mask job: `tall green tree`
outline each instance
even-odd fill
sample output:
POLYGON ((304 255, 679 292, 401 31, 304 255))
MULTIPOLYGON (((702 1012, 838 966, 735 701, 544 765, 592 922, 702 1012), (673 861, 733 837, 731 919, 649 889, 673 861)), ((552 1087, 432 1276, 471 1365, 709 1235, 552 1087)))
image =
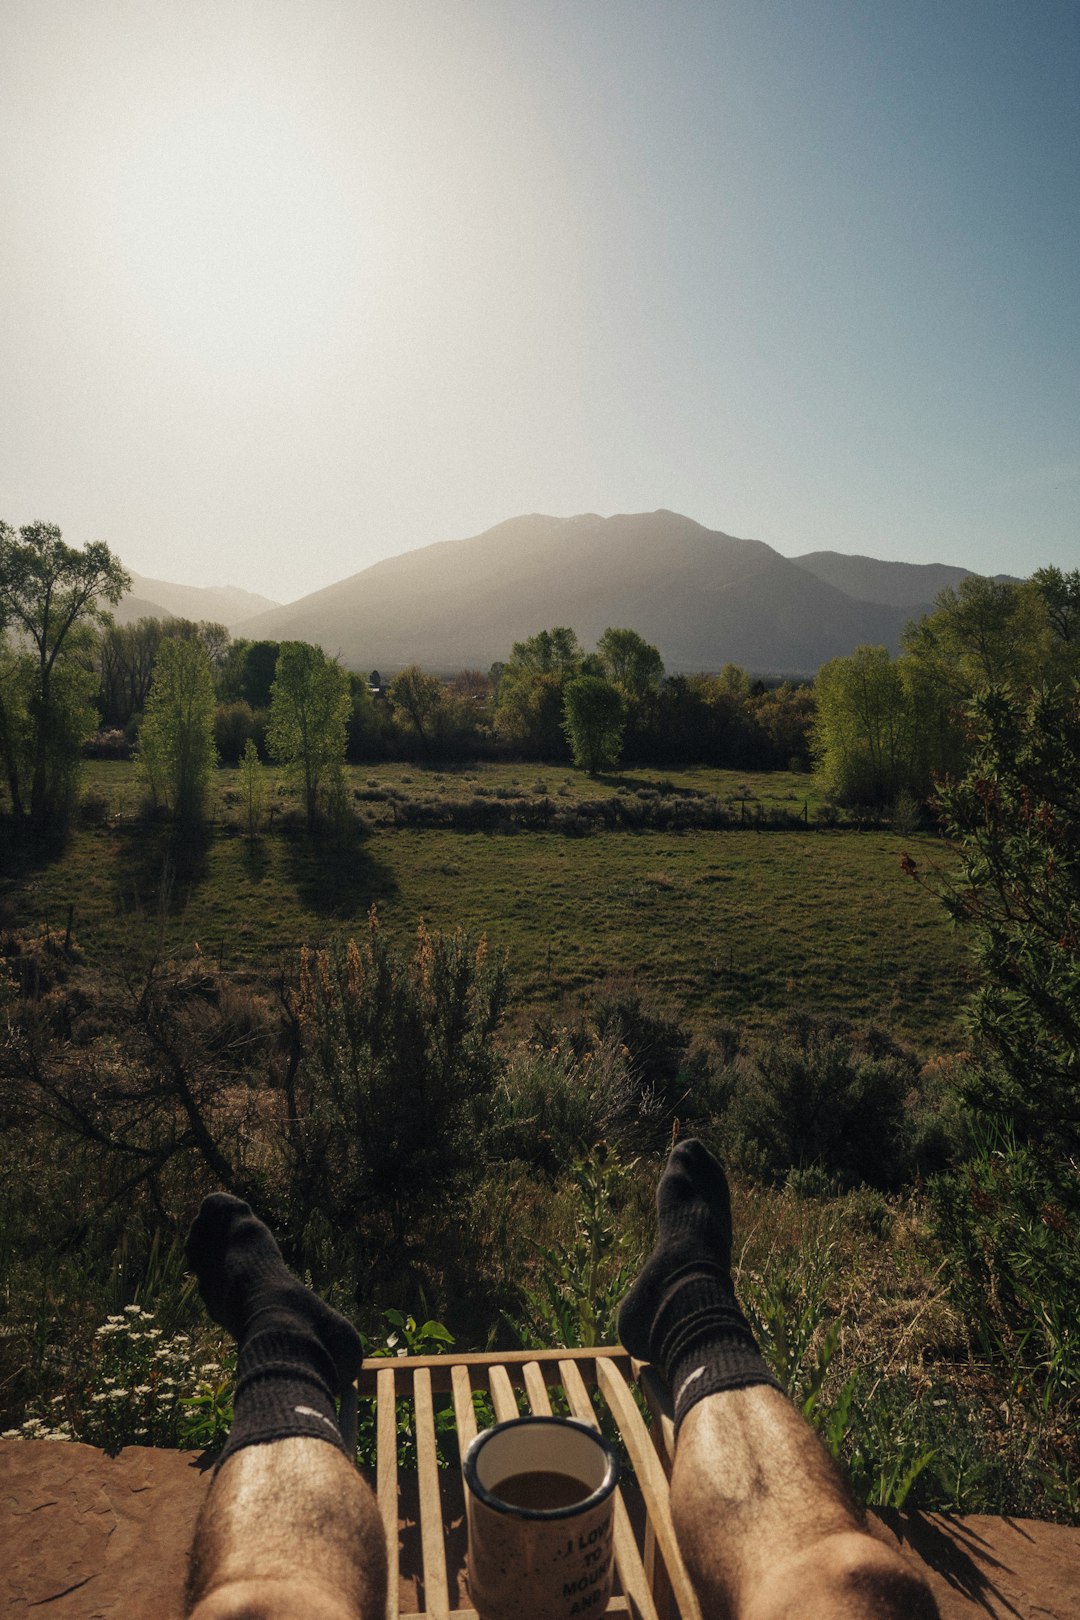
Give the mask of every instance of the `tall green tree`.
POLYGON ((514 643, 510 660, 498 667, 493 722, 495 733, 503 743, 530 757, 551 760, 566 759, 567 747, 564 729, 564 692, 567 682, 581 670, 582 652, 574 631, 566 626, 541 631, 523 641, 514 643))
POLYGON ((1038 590, 1024 583, 972 576, 938 594, 933 612, 907 626, 903 638, 904 649, 928 678, 958 703, 966 702, 975 692, 989 685, 1016 687, 1040 679, 1046 668, 1051 636, 1046 611, 1038 590))
POLYGON ((844 802, 880 805, 892 802, 900 790, 910 784, 916 747, 917 725, 899 661, 892 658, 885 647, 862 646, 850 656, 834 659, 820 668, 816 682, 817 707, 815 727, 815 750, 829 791, 844 802))
POLYGON ((1017 692, 992 687, 975 698, 968 712, 970 759, 965 775, 942 786, 938 805, 947 833, 960 849, 961 867, 952 883, 936 885, 952 918, 969 931, 981 979, 967 1015, 977 1054, 964 1092, 971 1115, 971 1146, 964 1162, 938 1189, 939 1216, 953 1259, 953 1284, 970 1316, 982 1327, 986 1344, 1041 1375, 1048 1393, 1080 1389, 1080 1343, 1076 1331, 1076 1303, 1080 1291, 1080 694, 1075 681, 1017 692))
POLYGON ((606 674, 622 691, 629 702, 641 704, 658 689, 664 677, 664 665, 658 649, 645 641, 637 631, 627 628, 608 628, 599 639, 597 650, 606 674))
POLYGON ((177 822, 186 827, 197 825, 205 816, 212 775, 217 761, 214 733, 216 706, 211 660, 202 639, 168 638, 160 645, 139 738, 136 760, 156 803, 166 806, 177 822))
POLYGON ((64 818, 76 791, 80 744, 95 728, 96 716, 90 704, 97 683, 93 671, 93 629, 108 622, 107 605, 116 605, 131 579, 104 542, 92 542, 81 550, 66 545, 57 526, 37 521, 16 531, 0 522, 0 636, 5 642, 0 669, 0 745, 14 813, 41 827, 64 818))
POLYGON ((424 748, 431 748, 439 738, 447 715, 447 707, 443 685, 436 677, 425 672, 418 665, 410 665, 401 671, 391 684, 389 690, 389 699, 396 716, 400 717, 407 731, 412 732, 424 748))
POLYGON ((565 675, 576 670, 580 664, 582 653, 575 631, 568 627, 557 627, 550 630, 543 630, 524 640, 513 644, 510 663, 522 670, 537 674, 557 673, 565 675))
POLYGON ((253 847, 265 808, 266 794, 266 784, 264 770, 253 739, 248 737, 239 764, 241 795, 249 842, 253 847))
POLYGON ((591 774, 616 765, 620 759, 626 714, 625 700, 619 689, 601 676, 582 675, 569 682, 565 689, 565 731, 571 746, 575 764, 591 774))
POLYGON ((301 790, 309 830, 316 830, 329 799, 341 791, 346 745, 346 726, 352 706, 347 675, 336 660, 328 658, 321 649, 305 642, 285 642, 280 646, 271 693, 271 712, 266 741, 272 758, 287 766, 301 790))

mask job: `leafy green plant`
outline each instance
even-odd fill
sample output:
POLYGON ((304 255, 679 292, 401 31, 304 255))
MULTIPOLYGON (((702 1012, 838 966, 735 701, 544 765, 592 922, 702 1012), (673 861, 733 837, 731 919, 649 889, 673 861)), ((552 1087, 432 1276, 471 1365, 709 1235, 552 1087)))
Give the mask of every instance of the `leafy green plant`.
POLYGON ((589 1347, 616 1341, 617 1311, 635 1276, 638 1256, 629 1252, 629 1238, 615 1217, 616 1204, 636 1161, 624 1165, 615 1155, 596 1156, 575 1163, 568 1174, 576 1193, 575 1233, 572 1244, 563 1250, 535 1245, 539 1263, 534 1282, 522 1289, 522 1312, 512 1324, 524 1347, 589 1347))
MULTIPOLYGON (((442 1323, 430 1319, 418 1324, 414 1315, 391 1309, 381 1313, 390 1330, 380 1343, 361 1336, 365 1359, 439 1355, 447 1353, 455 1342, 454 1337, 442 1323)), ((434 1416, 437 1461, 440 1468, 450 1468, 456 1460, 456 1427, 452 1404, 446 1397, 436 1397, 434 1416)), ((397 1455, 399 1468, 415 1469, 417 1465, 414 1409, 408 1399, 399 1399, 396 1412, 397 1455)), ((362 1466, 374 1466, 376 1459, 376 1402, 363 1397, 359 1403, 357 1461, 362 1466)), ((485 1398, 477 1392, 473 1399, 479 1425, 484 1426, 492 1420, 485 1398)))

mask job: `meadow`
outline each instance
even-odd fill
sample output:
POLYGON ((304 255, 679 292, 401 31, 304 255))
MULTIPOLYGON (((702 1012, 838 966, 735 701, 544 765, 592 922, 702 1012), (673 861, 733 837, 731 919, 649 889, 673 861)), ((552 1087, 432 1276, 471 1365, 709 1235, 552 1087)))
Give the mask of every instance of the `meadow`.
POLYGON ((949 864, 947 849, 930 835, 824 824, 809 778, 792 773, 634 772, 597 780, 575 771, 538 773, 508 766, 475 767, 466 772, 429 772, 395 766, 352 768, 348 784, 356 816, 344 835, 312 842, 300 827, 285 783, 268 770, 270 821, 252 845, 243 833, 237 771, 217 772, 213 820, 201 846, 177 857, 163 828, 139 816, 140 788, 131 764, 94 762, 87 769, 83 819, 59 857, 30 866, 13 859, 2 890, 6 913, 18 926, 65 931, 70 910, 78 946, 91 962, 155 955, 185 960, 197 951, 240 978, 291 968, 300 945, 319 945, 361 929, 372 904, 391 937, 404 941, 422 918, 432 928, 484 931, 511 966, 514 1022, 570 1003, 610 976, 634 978, 679 1016, 706 1023, 733 1020, 755 1029, 796 1008, 876 1022, 923 1050, 954 1048, 959 1039, 956 1015, 969 987, 965 949, 933 898, 900 870, 905 850, 923 867, 949 864), (537 832, 508 819, 499 832, 402 825, 411 805, 461 799, 463 785, 476 798, 519 804, 553 799, 576 806, 630 793, 695 795, 733 805, 732 824, 716 830, 537 832), (784 816, 791 825, 739 821, 741 804, 754 816, 784 816))
MULTIPOLYGON (((181 845, 147 810, 131 764, 91 761, 67 843, 46 853, 10 838, 1 854, 0 916, 15 1040, 0 1143, 0 1273, 8 1328, 0 1340, 0 1418, 33 1435, 54 1426, 95 1443, 217 1444, 228 1420, 229 1359, 185 1282, 179 1240, 201 1193, 221 1179, 184 1127, 194 1107, 276 1225, 292 1260, 371 1335, 431 1350, 418 1323, 438 1316, 463 1345, 589 1343, 612 1338, 617 1304, 652 1235, 652 1185, 673 1129, 690 1124, 732 1168, 739 1287, 776 1374, 817 1423, 862 1498, 882 1504, 1077 1515, 1069 1407, 1001 1374, 1002 1357, 955 1306, 925 1187, 962 1141, 954 1088, 964 1071, 962 1011, 974 980, 965 942, 931 892, 902 869, 949 871, 954 852, 928 832, 843 819, 801 774, 631 770, 606 777, 502 765, 438 771, 387 765, 350 768, 344 823, 312 839, 280 773, 265 770, 269 813, 248 840, 237 770, 216 772, 211 819, 196 842, 181 845), (309 1033, 299 1074, 312 1091, 306 1116, 331 1132, 306 1173, 281 1134, 281 1065, 294 1037, 274 983, 296 984, 300 950, 366 937, 372 905, 404 988, 429 947, 417 929, 482 933, 509 964, 508 1018, 468 1054, 450 1135, 420 1152, 426 1181, 372 1192, 383 1169, 371 1130, 394 1143, 428 1127, 395 1077, 414 1061, 404 1049, 387 1067, 377 1113, 361 1128, 319 1085, 309 1033), (185 1401, 158 1399, 99 1421, 104 1389, 151 1387, 138 1343, 124 1350, 118 1314, 138 1304, 172 1334, 185 1401), (174 1060, 195 1088, 180 1107, 168 1078, 174 1060), (467 1194, 475 1219, 463 1229, 455 1202, 467 1194)), ((451 1023, 430 1006, 420 1016, 434 1053, 451 1023)), ((376 1087, 382 1072, 365 1048, 347 1072, 376 1087)), ((329 1003, 307 1029, 334 1024, 329 1003)))

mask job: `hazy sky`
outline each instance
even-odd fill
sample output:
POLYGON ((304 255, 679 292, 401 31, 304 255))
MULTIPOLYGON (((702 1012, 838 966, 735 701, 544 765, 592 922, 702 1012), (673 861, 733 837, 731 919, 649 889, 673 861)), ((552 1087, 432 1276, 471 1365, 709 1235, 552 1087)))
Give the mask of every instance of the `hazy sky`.
POLYGON ((408 547, 471 534, 518 513, 673 509, 792 554, 820 547, 1023 574, 1043 562, 1080 565, 1080 4, 1064 0, 383 0, 0 0, 0 517, 58 521, 71 542, 104 537, 137 571, 188 583, 241 584, 286 601, 408 547))

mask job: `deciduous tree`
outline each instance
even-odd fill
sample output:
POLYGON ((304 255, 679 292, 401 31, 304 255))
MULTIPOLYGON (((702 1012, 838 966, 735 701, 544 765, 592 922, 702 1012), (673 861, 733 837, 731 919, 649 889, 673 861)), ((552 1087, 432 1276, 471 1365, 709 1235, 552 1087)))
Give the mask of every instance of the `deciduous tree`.
POLYGON ((392 707, 401 718, 407 730, 411 730, 424 747, 430 747, 438 738, 446 710, 444 689, 438 678, 425 672, 418 665, 410 665, 401 671, 389 687, 389 697, 392 707))
POLYGON ((592 774, 616 765, 620 757, 626 710, 625 699, 617 687, 600 676, 582 675, 569 682, 565 689, 565 730, 572 749, 575 764, 592 774))
POLYGON ((265 774, 254 741, 249 737, 245 744, 239 767, 240 773, 242 801, 249 842, 253 846, 265 810, 266 792, 265 774))
POLYGON ((664 665, 658 649, 645 641, 637 631, 627 628, 608 628, 600 638, 597 647, 597 652, 610 679, 619 687, 630 702, 642 703, 657 690, 664 676, 664 665))
POLYGON ((94 541, 81 550, 66 545, 57 526, 37 521, 16 531, 0 522, 0 635, 9 637, 0 675, 0 743, 15 815, 28 814, 37 827, 63 818, 74 795, 81 743, 95 728, 95 716, 90 704, 95 685, 88 631, 107 622, 107 604, 116 605, 131 579, 104 543, 94 541))
POLYGON ((217 759, 214 737, 216 707, 210 658, 201 639, 167 638, 159 648, 137 750, 138 763, 155 801, 167 807, 179 824, 192 827, 205 817, 210 784, 217 759))
POLYGON ((309 830, 317 828, 328 798, 341 788, 346 745, 346 725, 351 708, 347 676, 338 662, 310 643, 285 642, 280 647, 271 694, 271 717, 266 739, 272 757, 289 768, 301 788, 309 830))

